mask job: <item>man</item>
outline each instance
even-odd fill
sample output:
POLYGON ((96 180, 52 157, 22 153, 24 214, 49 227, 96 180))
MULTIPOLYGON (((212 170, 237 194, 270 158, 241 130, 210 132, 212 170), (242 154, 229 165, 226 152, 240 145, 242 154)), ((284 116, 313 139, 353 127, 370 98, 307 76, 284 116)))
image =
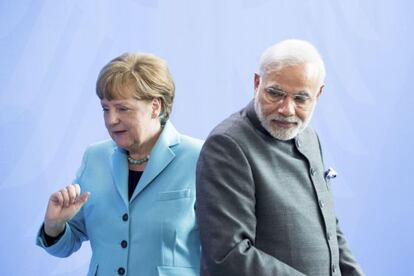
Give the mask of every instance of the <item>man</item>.
POLYGON ((349 249, 335 217, 332 196, 324 172, 321 149, 317 135, 308 125, 317 101, 323 90, 325 73, 323 61, 315 48, 307 42, 298 40, 285 40, 267 49, 262 55, 259 73, 254 76, 255 99, 239 112, 234 114, 220 124, 212 131, 204 145, 198 162, 196 182, 197 192, 197 212, 202 244, 202 256, 201 275, 227 276, 304 275, 363 275, 349 249))

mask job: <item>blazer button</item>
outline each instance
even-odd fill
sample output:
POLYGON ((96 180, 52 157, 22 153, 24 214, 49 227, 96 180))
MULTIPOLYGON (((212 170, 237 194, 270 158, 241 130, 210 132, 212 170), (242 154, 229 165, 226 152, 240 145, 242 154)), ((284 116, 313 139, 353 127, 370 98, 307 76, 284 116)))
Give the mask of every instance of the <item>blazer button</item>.
POLYGON ((327 236, 328 241, 330 241, 332 237, 331 232, 330 234, 328 231, 327 236))
POLYGON ((311 175, 314 176, 316 172, 316 169, 312 168, 310 170, 311 175))
POLYGON ((121 242, 121 246, 122 248, 126 248, 128 243, 127 242, 126 240, 122 240, 121 242))
POLYGON ((124 275, 125 273, 125 269, 123 267, 119 267, 117 272, 118 272, 119 275, 124 275))
POLYGON ((321 199, 319 202, 320 208, 324 208, 325 205, 323 201, 321 199))
POLYGON ((128 219, 128 215, 126 212, 124 215, 123 213, 122 219, 123 221, 127 221, 128 219))

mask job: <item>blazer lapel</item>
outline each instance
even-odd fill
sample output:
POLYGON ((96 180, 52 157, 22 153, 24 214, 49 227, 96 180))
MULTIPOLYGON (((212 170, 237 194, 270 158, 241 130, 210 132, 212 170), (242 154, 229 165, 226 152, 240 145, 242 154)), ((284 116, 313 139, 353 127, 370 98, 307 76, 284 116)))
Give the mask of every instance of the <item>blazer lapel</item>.
POLYGON ((179 135, 172 124, 168 121, 165 126, 159 138, 151 151, 149 160, 142 176, 132 196, 131 201, 147 187, 168 165, 175 157, 175 153, 171 149, 170 147, 179 143, 179 135))
POLYGON ((112 170, 113 180, 117 189, 117 190, 127 207, 128 205, 128 167, 127 156, 126 151, 116 146, 115 146, 113 155, 112 156, 112 170))

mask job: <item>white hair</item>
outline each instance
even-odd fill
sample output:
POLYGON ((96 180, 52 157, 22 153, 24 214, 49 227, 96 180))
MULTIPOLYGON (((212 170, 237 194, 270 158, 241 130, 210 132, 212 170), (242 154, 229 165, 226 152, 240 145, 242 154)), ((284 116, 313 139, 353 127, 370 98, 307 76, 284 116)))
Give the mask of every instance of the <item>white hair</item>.
POLYGON ((307 41, 294 39, 288 39, 290 40, 285 40, 273 45, 264 51, 261 57, 260 62, 259 73, 262 77, 269 69, 279 69, 288 66, 302 64, 315 65, 313 66, 308 66, 308 73, 309 77, 315 77, 322 86, 326 75, 324 63, 319 53, 315 47, 307 41))

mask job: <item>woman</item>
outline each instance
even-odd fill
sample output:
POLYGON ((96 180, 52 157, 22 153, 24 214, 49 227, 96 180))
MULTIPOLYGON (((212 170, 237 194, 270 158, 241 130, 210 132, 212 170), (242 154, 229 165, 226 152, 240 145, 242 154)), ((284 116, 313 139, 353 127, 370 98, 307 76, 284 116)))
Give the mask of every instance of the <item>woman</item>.
POLYGON ((54 193, 50 197, 43 225, 38 233, 37 244, 54 256, 65 257, 78 250, 84 240, 89 240, 92 248, 92 256, 88 275, 198 275, 200 251, 199 236, 194 213, 195 189, 195 165, 202 145, 200 141, 178 133, 168 119, 171 111, 175 88, 166 63, 158 57, 146 54, 125 54, 113 60, 102 69, 97 81, 96 91, 103 109, 105 125, 112 139, 92 145, 85 152, 82 163, 74 183, 54 193))

